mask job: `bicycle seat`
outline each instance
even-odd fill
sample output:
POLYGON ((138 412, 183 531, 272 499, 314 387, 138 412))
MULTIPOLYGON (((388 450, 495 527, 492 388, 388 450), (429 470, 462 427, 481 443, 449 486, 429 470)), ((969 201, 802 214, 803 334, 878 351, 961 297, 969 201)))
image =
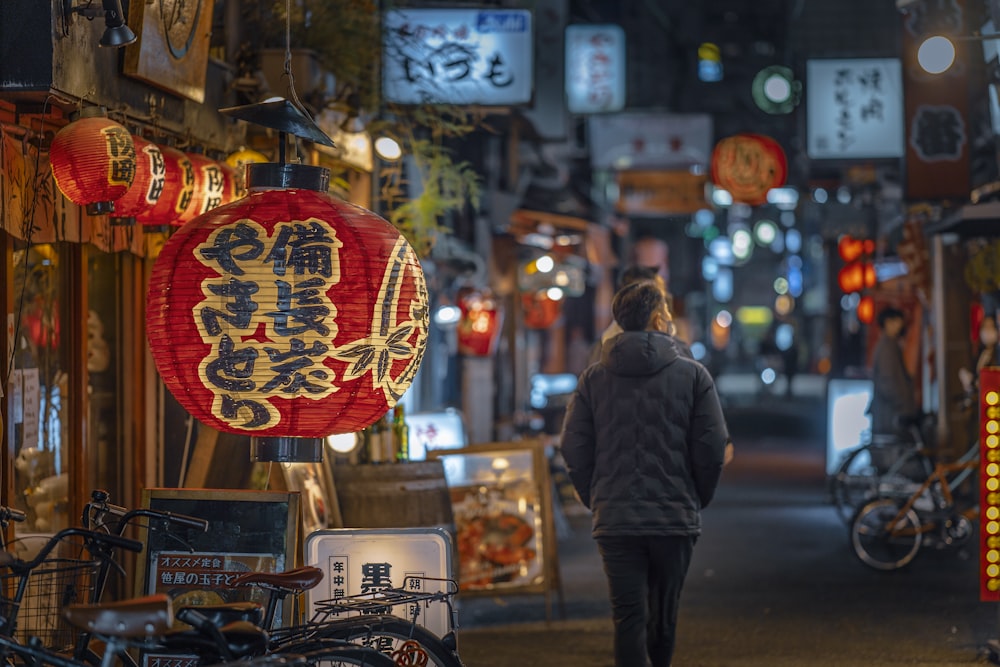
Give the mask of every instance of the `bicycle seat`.
POLYGON ((313 589, 322 581, 324 574, 320 568, 309 566, 305 566, 281 573, 251 572, 243 573, 235 578, 230 585, 236 587, 254 585, 289 593, 313 589))
POLYGON ((105 604, 73 604, 64 608, 63 616, 72 626, 101 635, 126 638, 144 637, 161 635, 169 631, 173 623, 171 600, 166 594, 156 594, 140 598, 105 604))
MULTIPOLYGON (((235 659, 261 655, 266 651, 269 641, 269 634, 259 627, 245 621, 237 621, 220 627, 218 631, 228 650, 235 659)), ((160 645, 165 649, 176 652, 196 653, 200 655, 219 655, 221 651, 217 641, 198 630, 197 629, 174 631, 164 634, 160 639, 160 645)))

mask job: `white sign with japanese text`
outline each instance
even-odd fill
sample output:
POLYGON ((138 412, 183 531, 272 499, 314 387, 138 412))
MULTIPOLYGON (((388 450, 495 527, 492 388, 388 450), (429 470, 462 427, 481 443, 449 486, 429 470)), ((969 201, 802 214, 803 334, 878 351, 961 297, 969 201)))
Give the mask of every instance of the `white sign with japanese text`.
POLYGON ((902 77, 900 61, 894 58, 868 59, 808 60, 807 66, 807 149, 809 157, 815 159, 867 158, 900 158, 905 152, 902 77))
POLYGON ((532 99, 533 77, 533 45, 531 12, 527 10, 483 9, 422 9, 390 10, 383 15, 383 63, 382 82, 384 98, 389 102, 404 104, 469 104, 489 106, 527 105, 532 99))
POLYGON ((324 579, 318 587, 307 592, 307 609, 314 614, 319 610, 335 609, 346 616, 367 613, 386 613, 412 620, 416 615, 416 622, 440 637, 453 629, 448 604, 443 601, 407 601, 400 591, 416 594, 455 591, 457 584, 448 582, 452 577, 452 539, 443 528, 351 529, 318 530, 307 537, 304 546, 304 563, 324 570, 324 579), (387 601, 404 600, 398 604, 373 609, 372 603, 380 600, 379 594, 384 594, 387 601))
POLYGON ((623 29, 616 25, 577 24, 568 26, 565 33, 566 49, 566 87, 567 105, 570 112, 580 114, 621 111, 626 105, 625 35, 623 29))

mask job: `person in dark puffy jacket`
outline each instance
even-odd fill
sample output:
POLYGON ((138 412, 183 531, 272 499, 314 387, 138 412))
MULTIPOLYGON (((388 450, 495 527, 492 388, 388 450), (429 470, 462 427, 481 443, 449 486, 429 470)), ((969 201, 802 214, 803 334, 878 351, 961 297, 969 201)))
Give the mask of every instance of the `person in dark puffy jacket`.
POLYGON ((593 512, 592 534, 597 543, 608 581, 615 628, 614 652, 617 667, 668 667, 672 661, 680 595, 697 537, 701 532, 700 510, 709 505, 719 483, 729 436, 713 380, 703 365, 680 354, 668 334, 670 315, 663 294, 653 281, 644 281, 624 287, 613 297, 613 315, 624 331, 605 344, 600 362, 584 370, 566 411, 560 446, 571 480, 583 504, 593 512))

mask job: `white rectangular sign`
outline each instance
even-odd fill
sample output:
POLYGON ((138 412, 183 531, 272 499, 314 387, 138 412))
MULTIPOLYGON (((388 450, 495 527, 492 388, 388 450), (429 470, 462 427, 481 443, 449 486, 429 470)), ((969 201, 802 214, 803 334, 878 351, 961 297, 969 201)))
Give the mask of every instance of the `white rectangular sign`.
POLYGON ((807 65, 807 148, 809 157, 815 159, 871 158, 898 158, 903 156, 905 151, 902 75, 900 61, 894 58, 868 59, 808 60, 807 65))
POLYGON ((591 166, 596 169, 676 169, 709 164, 713 143, 713 122, 710 114, 626 113, 589 116, 588 121, 588 139, 591 157, 591 166))
POLYGON ((527 104, 532 100, 533 59, 532 16, 529 10, 481 9, 408 9, 385 12, 383 24, 383 66, 382 79, 383 95, 387 101, 402 104, 469 104, 489 106, 505 106, 527 104))
POLYGON ((601 25, 579 24, 566 27, 566 90, 568 110, 580 114, 620 111, 625 107, 626 97, 625 40, 624 30, 618 25, 601 25))

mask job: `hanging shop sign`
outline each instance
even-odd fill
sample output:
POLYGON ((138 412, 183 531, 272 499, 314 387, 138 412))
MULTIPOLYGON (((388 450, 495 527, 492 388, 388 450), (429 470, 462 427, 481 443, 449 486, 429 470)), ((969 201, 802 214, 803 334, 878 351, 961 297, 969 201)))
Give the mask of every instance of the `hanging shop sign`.
POLYGON ((565 32, 566 63, 565 88, 567 109, 572 113, 582 114, 621 111, 624 107, 626 99, 625 33, 618 25, 578 25, 568 25, 565 32))
POLYGON ((762 135, 754 134, 739 134, 720 140, 713 151, 711 168, 713 182, 719 187, 729 191, 735 202, 742 202, 752 206, 765 203, 768 190, 783 185, 787 176, 787 160, 783 150, 776 140, 762 135))
POLYGON ((697 164, 706 168, 710 160, 714 135, 712 117, 708 114, 618 113, 603 115, 591 115, 588 119, 588 138, 592 168, 600 169, 686 169, 697 164))
POLYGON ((708 181, 707 175, 703 173, 693 173, 688 169, 682 170, 623 170, 616 173, 619 195, 615 210, 626 215, 647 216, 682 215, 691 214, 706 207, 705 189, 708 181))
POLYGON ((980 601, 1000 602, 1000 367, 985 367, 979 373, 980 393, 980 506, 981 516, 980 543, 980 601))
POLYGON ((900 60, 892 58, 876 59, 853 59, 809 60, 807 64, 807 152, 811 159, 897 158, 904 155, 903 87, 900 60))
POLYGON ((526 10, 486 9, 408 9, 385 12, 383 19, 383 93, 386 101, 403 104, 467 104, 490 106, 524 105, 531 102, 533 82, 533 44, 531 12, 526 10))
POLYGON ((152 270, 147 303, 147 332, 154 361, 167 387, 187 410, 202 422, 220 431, 264 437, 324 438, 332 434, 358 432, 376 421, 397 403, 411 383, 422 359, 428 328, 427 293, 421 265, 412 248, 394 226, 375 214, 326 194, 329 170, 301 165, 258 164, 250 166, 250 195, 195 218, 171 236, 161 251, 152 270), (290 168, 315 177, 314 183, 280 187, 290 168))

